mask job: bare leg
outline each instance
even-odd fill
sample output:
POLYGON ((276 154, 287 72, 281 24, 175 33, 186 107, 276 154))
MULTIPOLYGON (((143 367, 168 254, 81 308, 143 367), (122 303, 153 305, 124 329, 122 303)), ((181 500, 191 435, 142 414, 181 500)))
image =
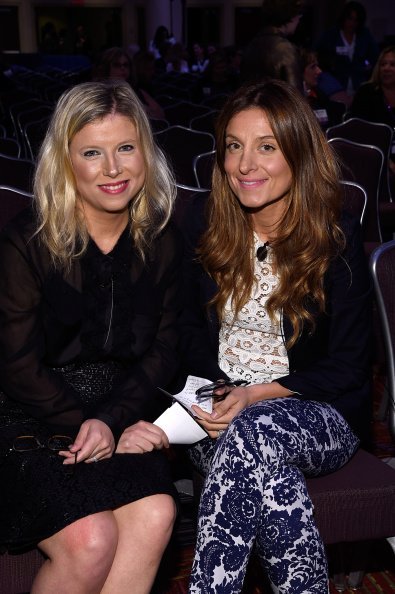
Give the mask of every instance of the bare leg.
POLYGON ((112 565, 117 546, 118 536, 117 523, 112 510, 90 515, 71 524, 51 537, 39 543, 39 548, 49 557, 38 572, 31 590, 31 594, 71 594, 98 594, 103 586, 112 565))
POLYGON ((118 545, 115 557, 108 577, 102 590, 102 594, 131 594, 148 594, 154 581, 162 556, 170 538, 176 515, 175 503, 169 495, 153 495, 114 510, 114 515, 118 524, 118 545))

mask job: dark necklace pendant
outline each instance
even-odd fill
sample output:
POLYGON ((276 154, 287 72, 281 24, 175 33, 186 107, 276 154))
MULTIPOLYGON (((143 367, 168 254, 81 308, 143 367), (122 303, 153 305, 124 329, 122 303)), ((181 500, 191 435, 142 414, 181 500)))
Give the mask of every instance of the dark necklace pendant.
POLYGON ((256 252, 256 256, 259 262, 264 262, 267 256, 269 242, 267 242, 263 245, 258 247, 256 252))

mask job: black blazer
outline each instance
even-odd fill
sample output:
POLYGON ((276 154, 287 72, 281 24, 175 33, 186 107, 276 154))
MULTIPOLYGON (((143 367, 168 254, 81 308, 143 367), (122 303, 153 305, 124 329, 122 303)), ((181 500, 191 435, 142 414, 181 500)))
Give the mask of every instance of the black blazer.
MULTIPOLYGON (((346 215, 342 221, 347 243, 344 253, 333 261, 325 276, 324 283, 327 299, 326 312, 316 316, 316 328, 313 334, 307 326, 293 347, 288 350, 289 364, 289 374, 276 380, 283 386, 294 392, 298 398, 330 403, 345 417, 356 432, 363 438, 367 437, 370 415, 371 296, 372 288, 360 234, 360 223, 346 215)), ((186 253, 183 270, 186 298, 182 319, 181 338, 184 373, 206 377, 212 380, 226 376, 218 366, 219 324, 215 311, 207 309, 206 304, 216 291, 215 283, 202 268, 195 256, 195 247, 204 228, 204 203, 201 199, 194 202, 184 226, 186 253)), ((292 335, 292 327, 288 318, 283 318, 284 337, 286 341, 292 335)))

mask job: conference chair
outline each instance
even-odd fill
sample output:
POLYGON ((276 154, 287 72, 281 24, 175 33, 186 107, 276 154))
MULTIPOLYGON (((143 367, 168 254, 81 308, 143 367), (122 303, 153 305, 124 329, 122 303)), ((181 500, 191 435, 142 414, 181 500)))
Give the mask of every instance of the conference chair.
POLYGON ((154 137, 158 144, 162 148, 172 164, 175 174, 177 183, 193 187, 196 185, 196 182, 193 169, 193 160, 196 155, 207 152, 212 151, 215 144, 214 137, 210 134, 203 132, 199 132, 183 126, 172 126, 162 131, 155 133, 154 137))
POLYGON ((199 154, 194 157, 193 162, 193 169, 196 181, 198 187, 201 188, 211 189, 212 185, 212 173, 214 165, 216 151, 214 150, 208 152, 199 154))
POLYGON ((35 165, 33 161, 28 159, 22 159, 8 156, 0 153, 0 184, 10 186, 26 192, 32 192, 32 188, 35 165))
POLYGON ((32 194, 7 185, 0 185, 0 230, 15 216, 22 210, 30 206, 32 201, 32 194))
POLYGON ((389 125, 382 123, 372 122, 359 118, 350 118, 341 123, 327 129, 326 134, 328 139, 340 137, 357 143, 377 146, 383 153, 383 168, 382 177, 380 181, 379 196, 379 201, 392 201, 391 192, 389 184, 388 166, 393 138, 393 130, 389 125))
POLYGON ((367 202, 367 195, 365 189, 360 185, 355 182, 341 180, 341 184, 343 191, 343 206, 344 210, 360 220, 361 225, 363 225, 367 202))
POLYGON ((363 238, 368 255, 369 255, 377 244, 382 242, 382 236, 378 210, 378 197, 380 182, 384 159, 382 151, 377 146, 361 144, 342 138, 335 137, 328 140, 338 158, 340 163, 342 180, 356 182, 365 189, 367 196, 367 202, 363 226, 363 238))

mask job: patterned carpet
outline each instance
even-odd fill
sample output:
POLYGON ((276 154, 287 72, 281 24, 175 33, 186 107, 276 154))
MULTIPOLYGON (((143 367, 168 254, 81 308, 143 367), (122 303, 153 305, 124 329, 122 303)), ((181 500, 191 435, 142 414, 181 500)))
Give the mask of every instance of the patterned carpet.
MULTIPOLYGON (((169 551, 162 564, 162 569, 152 594, 187 594, 188 583, 193 553, 193 546, 178 548, 173 548, 169 551)), ((383 564, 387 567, 380 570, 376 569, 365 574, 361 587, 357 589, 348 588, 343 590, 343 594, 395 594, 395 557, 389 550, 382 558, 383 564)), ((243 591, 243 594, 271 594, 271 590, 267 585, 263 585, 264 579, 258 567, 250 565, 243 591)), ((338 594, 332 579, 330 585, 330 594, 338 594)))

